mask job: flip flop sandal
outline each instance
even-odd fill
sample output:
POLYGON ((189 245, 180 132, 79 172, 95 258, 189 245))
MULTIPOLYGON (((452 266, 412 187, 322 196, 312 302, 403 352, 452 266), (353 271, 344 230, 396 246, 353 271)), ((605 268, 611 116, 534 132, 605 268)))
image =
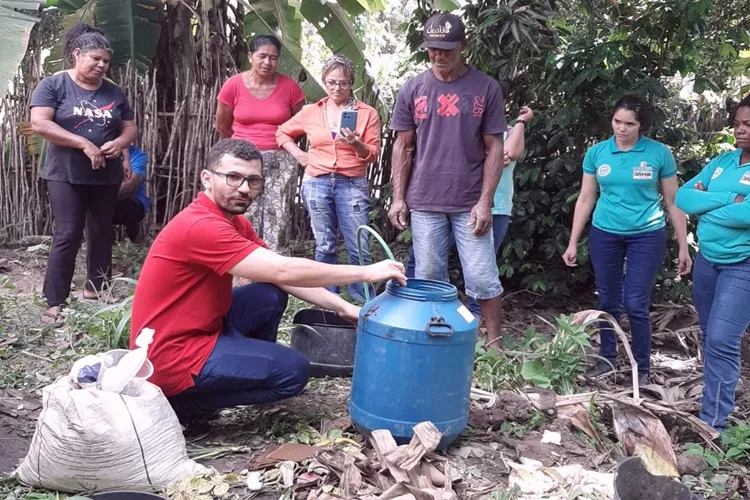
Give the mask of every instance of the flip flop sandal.
POLYGON ((54 328, 58 328, 63 326, 64 322, 62 318, 61 313, 56 314, 46 311, 42 313, 42 317, 41 322, 46 325, 48 325, 54 328))

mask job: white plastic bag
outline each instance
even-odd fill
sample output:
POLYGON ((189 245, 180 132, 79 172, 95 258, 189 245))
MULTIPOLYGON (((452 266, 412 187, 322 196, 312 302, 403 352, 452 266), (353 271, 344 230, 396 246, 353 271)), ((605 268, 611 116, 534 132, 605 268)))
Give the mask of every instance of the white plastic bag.
POLYGON ((76 389, 69 377, 63 377, 43 390, 43 405, 28 455, 16 472, 18 479, 26 485, 68 492, 96 491, 110 489, 152 490, 165 487, 171 482, 211 472, 187 457, 185 442, 179 422, 166 398, 158 387, 146 381, 137 397, 99 390, 94 387, 76 389))
POLYGON ((129 351, 117 361, 115 365, 105 363, 107 369, 102 371, 102 375, 99 381, 99 388, 106 391, 126 394, 137 397, 140 387, 138 387, 134 390, 129 392, 124 389, 132 383, 147 361, 148 347, 153 341, 154 329, 144 328, 138 336, 135 342, 137 348, 129 351))

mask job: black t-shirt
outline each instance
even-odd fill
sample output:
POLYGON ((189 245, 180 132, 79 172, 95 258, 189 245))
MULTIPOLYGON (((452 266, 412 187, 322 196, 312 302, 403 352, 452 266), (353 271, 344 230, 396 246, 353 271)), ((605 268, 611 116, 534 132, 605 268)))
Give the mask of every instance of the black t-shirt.
MULTIPOLYGON (((67 131, 86 138, 99 147, 120 136, 122 121, 132 121, 135 117, 120 87, 104 79, 100 88, 96 90, 86 90, 77 85, 66 71, 42 79, 32 94, 30 106, 54 108, 55 112, 53 121, 67 131)), ((43 179, 80 184, 108 185, 121 183, 123 178, 122 161, 120 157, 113 159, 106 159, 106 166, 96 170, 92 169, 91 160, 79 149, 60 146, 49 143, 46 160, 42 173, 43 179)))

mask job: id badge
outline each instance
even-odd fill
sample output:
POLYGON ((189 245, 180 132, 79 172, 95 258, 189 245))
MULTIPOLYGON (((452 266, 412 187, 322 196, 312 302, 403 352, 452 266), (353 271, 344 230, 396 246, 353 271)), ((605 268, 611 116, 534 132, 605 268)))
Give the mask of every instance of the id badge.
POLYGON ((639 166, 633 168, 633 180, 653 180, 653 168, 648 165, 646 161, 642 161, 639 166))

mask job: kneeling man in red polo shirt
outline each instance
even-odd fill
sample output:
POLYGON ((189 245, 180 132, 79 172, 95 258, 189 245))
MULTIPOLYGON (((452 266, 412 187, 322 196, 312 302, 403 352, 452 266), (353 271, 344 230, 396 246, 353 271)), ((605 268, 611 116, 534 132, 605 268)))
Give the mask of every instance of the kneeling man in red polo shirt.
POLYGON ((356 321, 360 309, 322 287, 362 282, 374 283, 390 279, 406 282, 403 265, 393 260, 367 266, 329 265, 306 259, 287 257, 271 252, 242 215, 262 188, 262 155, 255 146, 245 140, 223 139, 210 150, 200 179, 204 189, 190 205, 170 221, 157 237, 148 254, 137 285, 132 311, 131 348, 138 333, 145 327, 155 329, 154 341, 149 348, 149 357, 155 368, 150 381, 162 388, 184 426, 191 426, 221 408, 272 402, 293 396, 302 391, 308 381, 308 361, 303 355, 276 343, 277 330, 290 294, 324 309, 334 311, 352 322, 356 321), (249 285, 232 288, 233 275, 254 281, 249 285))

